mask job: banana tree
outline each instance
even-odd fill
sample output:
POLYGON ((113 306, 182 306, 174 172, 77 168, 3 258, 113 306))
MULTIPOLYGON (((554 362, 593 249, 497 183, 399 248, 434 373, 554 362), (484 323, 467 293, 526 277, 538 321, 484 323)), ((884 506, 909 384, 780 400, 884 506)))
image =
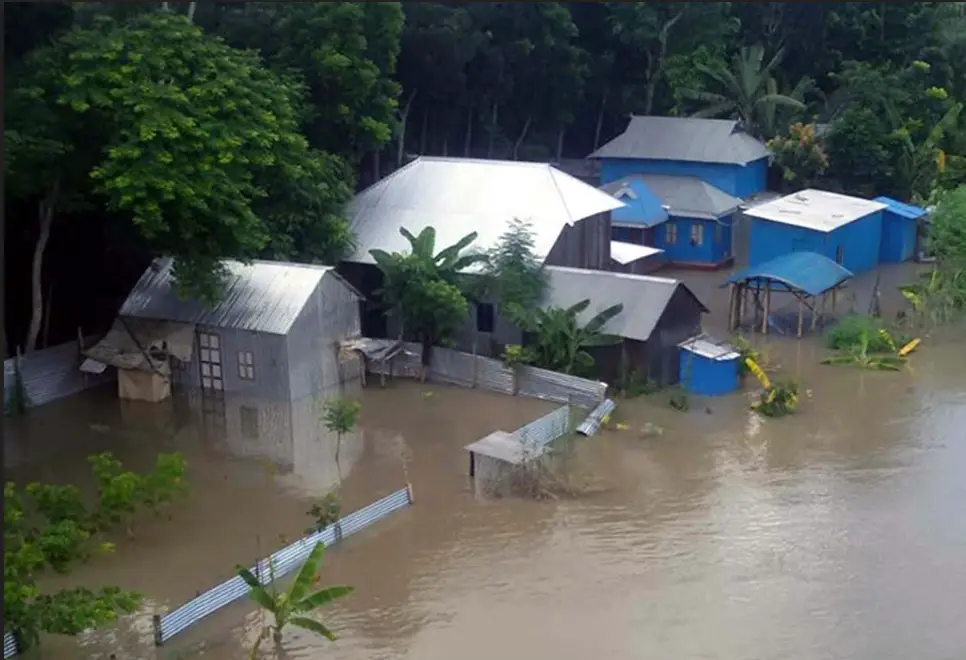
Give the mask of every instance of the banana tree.
POLYGON ((274 566, 269 566, 272 573, 269 585, 264 585, 246 568, 238 566, 237 573, 250 588, 249 597, 264 610, 274 615, 274 624, 266 627, 253 646, 250 658, 255 658, 263 640, 271 633, 276 644, 281 643, 283 629, 290 625, 319 634, 329 640, 335 640, 335 635, 324 625, 309 615, 319 608, 353 592, 353 587, 343 586, 328 587, 310 593, 310 589, 318 582, 317 574, 326 547, 320 542, 314 548, 300 569, 294 581, 287 591, 279 591, 275 585, 274 566))
POLYGON ((586 348, 616 345, 622 341, 620 337, 606 334, 602 332, 607 323, 623 311, 623 305, 619 304, 606 308, 582 325, 578 317, 590 306, 590 299, 585 299, 568 308, 551 307, 530 312, 517 308, 513 314, 514 319, 524 331, 532 334, 535 339, 534 345, 528 346, 528 353, 534 366, 568 374, 585 374, 594 366, 594 360, 586 348))
POLYGON ((953 104, 931 129, 923 140, 916 142, 894 105, 887 102, 882 105, 893 129, 892 137, 896 140, 899 146, 899 158, 895 165, 899 175, 913 197, 923 198, 934 188, 939 177, 946 170, 947 158, 942 146, 947 136, 955 130, 964 107, 962 103, 953 104))
POLYGON ((834 356, 822 360, 822 364, 829 365, 841 365, 854 366, 863 369, 885 371, 899 371, 906 361, 903 357, 893 354, 869 354, 870 338, 868 332, 863 332, 859 337, 856 344, 834 356))
POLYGON ((436 233, 434 228, 426 227, 416 236, 403 227, 399 231, 411 245, 408 253, 391 253, 378 249, 369 251, 384 276, 384 285, 380 293, 389 314, 399 315, 404 332, 417 338, 422 345, 422 366, 429 367, 432 345, 450 337, 468 317, 468 303, 464 292, 467 287, 466 270, 487 260, 487 255, 480 253, 463 253, 477 237, 476 231, 468 234, 452 245, 436 253, 436 233))

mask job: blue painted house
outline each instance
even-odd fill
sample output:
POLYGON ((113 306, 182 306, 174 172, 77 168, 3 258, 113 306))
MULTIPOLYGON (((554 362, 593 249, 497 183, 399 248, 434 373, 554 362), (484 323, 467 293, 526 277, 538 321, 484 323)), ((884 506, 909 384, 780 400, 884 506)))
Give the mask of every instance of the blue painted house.
POLYGON ((717 268, 732 262, 732 233, 733 217, 741 205, 740 200, 696 177, 653 174, 632 174, 604 185, 600 188, 626 205, 611 212, 612 240, 661 249, 666 263, 697 268, 717 268))
POLYGON ((763 143, 742 130, 740 122, 732 120, 651 116, 632 116, 627 130, 588 156, 601 162, 601 184, 607 184, 633 174, 653 174, 695 177, 734 197, 743 198, 765 190, 770 152, 763 143))
POLYGON ((731 345, 717 343, 704 336, 697 336, 679 344, 680 351, 679 368, 679 381, 684 389, 693 394, 704 396, 718 396, 737 391, 740 383, 739 371, 740 353, 731 345))
POLYGON ((919 207, 903 203, 887 197, 877 197, 874 201, 887 205, 883 212, 882 235, 879 255, 881 263, 899 263, 915 259, 921 249, 920 240, 924 219, 928 214, 926 210, 919 207))
POLYGON ((743 211, 749 222, 749 266, 754 267, 781 256, 796 252, 815 252, 832 260, 855 274, 866 272, 876 267, 879 262, 883 223, 883 212, 887 207, 882 203, 814 189, 807 189, 743 211))

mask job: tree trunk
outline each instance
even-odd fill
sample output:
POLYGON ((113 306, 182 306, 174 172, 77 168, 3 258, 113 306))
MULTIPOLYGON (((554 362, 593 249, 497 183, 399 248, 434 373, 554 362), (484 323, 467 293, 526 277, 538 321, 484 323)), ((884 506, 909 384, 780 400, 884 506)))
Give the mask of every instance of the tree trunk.
POLYGON ((670 31, 681 18, 686 10, 682 9, 662 27, 659 37, 659 51, 657 55, 652 57, 649 67, 646 93, 645 110, 645 114, 651 114, 653 109, 654 100, 658 83, 663 70, 663 66, 667 55, 668 41, 670 31))
POLYGON ((397 153, 396 164, 397 168, 401 167, 404 159, 406 131, 410 111, 418 90, 414 89, 409 96, 404 106, 401 114, 400 129, 397 144, 397 153))
POLYGON ((562 159, 565 135, 567 130, 565 126, 562 126, 558 131, 556 153, 556 162, 560 163, 562 159))
POLYGON ((39 204, 39 231, 34 251, 32 263, 31 280, 32 305, 31 318, 24 346, 24 352, 28 353, 35 350, 42 323, 44 302, 42 284, 43 258, 50 236, 54 214, 59 195, 59 181, 54 186, 47 197, 39 204))
POLYGON ((527 118, 519 135, 513 146, 512 155, 512 160, 518 160, 518 152, 529 131, 532 121, 532 115, 528 115, 527 118))
POLYGON ((493 157, 498 120, 498 103, 493 100, 489 131, 487 153, 487 158, 491 158, 493 157))
POLYGON ((469 159, 472 149, 473 126, 474 112, 474 106, 471 104, 468 109, 466 131, 464 141, 464 157, 469 159))
POLYGON ((425 155, 427 146, 428 115, 428 107, 426 107, 423 112, 421 129, 420 148, 420 155, 425 155))
POLYGON ((189 2, 187 14, 187 18, 192 24, 194 19, 197 3, 197 2, 193 1, 189 2))
POLYGON ((595 151, 599 148, 603 122, 608 98, 608 91, 606 88, 602 94, 602 98, 596 122, 593 146, 593 151, 595 151))

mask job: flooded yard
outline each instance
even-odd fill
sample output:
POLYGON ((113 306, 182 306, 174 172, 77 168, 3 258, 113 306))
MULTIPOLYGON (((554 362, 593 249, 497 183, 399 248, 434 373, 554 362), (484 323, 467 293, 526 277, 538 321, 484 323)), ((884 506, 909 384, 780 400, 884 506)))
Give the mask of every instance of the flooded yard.
MULTIPOLYGON (((289 658, 488 660, 493 657, 622 660, 641 658, 756 660, 838 658, 845 660, 954 660, 966 649, 966 517, 961 512, 966 493, 966 342, 926 343, 903 372, 884 373, 818 365, 825 352, 818 337, 803 340, 769 339, 767 348, 788 374, 800 377, 813 394, 792 417, 768 421, 750 413, 744 394, 697 403, 687 414, 673 411, 662 394, 620 403, 621 428, 577 443, 578 463, 602 483, 592 495, 556 501, 476 500, 469 482, 463 445, 495 429, 512 430, 555 407, 542 402, 411 383, 363 392, 363 432, 347 452, 344 509, 353 510, 411 481, 416 504, 334 547, 326 556, 322 582, 352 584, 357 592, 321 614, 340 639, 334 643, 292 632, 285 637, 289 658), (641 432, 649 424, 664 429, 660 434, 641 432)), ((144 524, 116 553, 80 569, 71 579, 140 589, 158 603, 176 605, 231 574, 233 563, 246 563, 302 533, 313 481, 271 471, 259 460, 236 458, 170 411, 122 407, 109 391, 89 393, 36 411, 5 448, 14 478, 73 479, 85 470, 84 455, 109 448, 133 465, 146 463, 159 451, 182 450, 189 462, 193 487, 189 499, 171 510, 171 519, 144 524)), ((260 621, 247 602, 238 602, 155 650, 145 616, 84 639, 47 645, 44 658, 240 658, 260 621)), ((714 282, 698 274, 695 288, 714 282)))

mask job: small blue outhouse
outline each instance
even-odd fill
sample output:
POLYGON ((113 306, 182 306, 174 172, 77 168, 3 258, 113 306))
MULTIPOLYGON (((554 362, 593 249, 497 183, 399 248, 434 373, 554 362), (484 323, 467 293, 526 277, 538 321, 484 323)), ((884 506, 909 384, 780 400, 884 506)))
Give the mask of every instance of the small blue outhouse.
POLYGON ((880 262, 885 263, 899 263, 912 260, 916 257, 920 249, 920 238, 923 220, 927 215, 927 211, 919 207, 903 203, 888 197, 880 196, 873 201, 887 205, 883 212, 883 222, 880 252, 880 262))
POLYGON ((815 252, 834 261, 854 274, 860 274, 875 268, 879 262, 885 204, 878 202, 815 189, 807 189, 745 210, 749 228, 748 266, 755 267, 779 257, 796 252, 815 252))
POLYGON ((704 336, 698 336, 680 343, 680 382, 686 391, 696 395, 707 396, 718 396, 736 391, 739 387, 739 373, 740 353, 730 344, 719 344, 704 336))

